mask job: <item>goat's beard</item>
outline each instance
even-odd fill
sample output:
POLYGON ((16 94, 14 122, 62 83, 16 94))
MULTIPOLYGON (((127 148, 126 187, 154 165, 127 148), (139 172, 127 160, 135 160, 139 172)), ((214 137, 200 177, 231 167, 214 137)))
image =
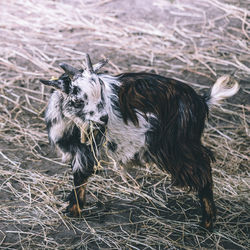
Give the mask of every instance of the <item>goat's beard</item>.
POLYGON ((81 122, 83 121, 79 122, 78 119, 80 120, 79 118, 77 119, 75 119, 74 122, 79 129, 80 131, 80 137, 81 143, 86 143, 88 139, 89 135, 88 131, 89 131, 90 126, 91 122, 89 121, 81 122))
POLYGON ((83 121, 81 118, 73 116, 74 115, 67 115, 67 118, 73 121, 78 128, 79 128, 80 132, 80 137, 81 143, 86 143, 88 139, 89 135, 88 131, 91 126, 91 121, 83 121))
POLYGON ((99 130, 100 130, 100 124, 97 123, 93 121, 89 120, 84 121, 80 118, 73 115, 64 115, 70 120, 79 128, 80 132, 80 139, 81 143, 88 143, 93 135, 93 132, 99 130))

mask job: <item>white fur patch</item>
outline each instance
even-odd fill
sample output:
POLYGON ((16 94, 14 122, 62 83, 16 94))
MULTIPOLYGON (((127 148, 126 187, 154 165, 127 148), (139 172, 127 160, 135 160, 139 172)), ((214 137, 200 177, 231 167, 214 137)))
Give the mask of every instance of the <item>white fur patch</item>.
POLYGON ((60 137, 61 139, 65 130, 66 125, 64 121, 62 120, 52 126, 49 133, 50 139, 54 142, 56 142, 60 137))
POLYGON ((134 159, 136 153, 141 155, 145 152, 146 148, 146 133, 150 127, 149 123, 140 115, 138 115, 139 127, 136 127, 132 122, 128 122, 128 125, 124 124, 123 120, 118 117, 114 115, 109 118, 106 135, 107 141, 113 142, 117 144, 117 148, 113 151, 109 150, 108 154, 118 162, 125 164, 133 159, 134 159))
POLYGON ((72 166, 72 172, 74 173, 78 171, 81 171, 83 167, 84 166, 82 161, 82 157, 84 157, 84 156, 80 151, 79 149, 78 149, 73 159, 72 166))
POLYGON ((61 154, 62 162, 66 162, 66 163, 70 161, 72 158, 72 154, 70 153, 66 153, 62 152, 58 147, 57 149, 59 154, 60 153, 61 154))
MULTIPOLYGON (((142 156, 146 149, 146 133, 150 128, 150 124, 145 119, 143 115, 137 110, 136 111, 139 123, 138 127, 134 125, 130 120, 126 126, 122 118, 118 117, 112 106, 111 100, 119 98, 113 92, 110 87, 113 84, 118 85, 119 87, 120 83, 116 77, 105 75, 100 76, 105 85, 105 96, 106 108, 109 118, 107 125, 106 136, 107 141, 116 143, 117 147, 115 151, 108 150, 107 154, 113 159, 117 162, 125 164, 134 159, 136 153, 142 156)), ((150 117, 156 117, 151 114, 146 114, 150 117)))
POLYGON ((51 126, 50 130, 49 131, 49 137, 51 141, 56 147, 57 153, 62 157, 62 161, 64 162, 68 162, 70 161, 72 157, 71 153, 66 153, 61 150, 57 145, 57 141, 61 138, 63 137, 65 131, 69 131, 74 128, 72 127, 74 126, 73 122, 67 119, 64 118, 62 114, 60 104, 61 106, 61 100, 63 97, 61 93, 57 91, 56 91, 52 93, 52 94, 49 101, 48 107, 46 111, 45 116, 46 120, 49 121, 54 122, 51 126))
POLYGON ((56 91, 54 91, 51 96, 49 100, 48 107, 46 111, 46 117, 44 117, 48 120, 54 120, 54 119, 58 120, 62 119, 62 115, 60 109, 60 99, 62 98, 62 94, 60 92, 56 91))

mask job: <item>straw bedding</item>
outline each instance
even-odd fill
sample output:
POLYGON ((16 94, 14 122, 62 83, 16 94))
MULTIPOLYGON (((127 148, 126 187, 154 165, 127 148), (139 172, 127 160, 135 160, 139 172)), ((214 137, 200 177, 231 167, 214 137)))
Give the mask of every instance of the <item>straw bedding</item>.
POLYGON ((249 65, 250 54, 249 45, 249 14, 247 1, 226 0, 196 1, 187 0, 181 1, 154 0, 136 1, 103 0, 95 1, 55 1, 49 0, 41 1, 25 0, 11 1, 3 0, 0 4, 0 171, 0 248, 7 249, 156 249, 183 249, 202 248, 225 249, 246 249, 249 244, 249 228, 250 224, 249 211, 249 119, 250 70, 249 65), (206 92, 221 74, 232 74, 240 82, 241 90, 236 96, 224 102, 223 107, 213 109, 208 120, 203 140, 215 153, 217 161, 213 165, 215 201, 218 209, 218 216, 214 233, 207 233, 201 230, 197 224, 199 212, 197 207, 198 201, 194 194, 170 186, 170 179, 168 175, 153 166, 132 167, 126 171, 119 166, 114 166, 112 160, 105 168, 100 163, 88 185, 88 203, 83 212, 85 216, 79 219, 66 217, 63 213, 67 203, 62 200, 70 193, 72 185, 71 171, 69 166, 61 162, 51 150, 48 144, 43 115, 49 95, 49 89, 39 83, 38 78, 57 77, 61 72, 57 64, 65 62, 81 68, 86 51, 95 61, 108 56, 110 63, 103 69, 112 75, 128 71, 144 71, 157 73, 180 80, 189 84, 201 93, 206 92))

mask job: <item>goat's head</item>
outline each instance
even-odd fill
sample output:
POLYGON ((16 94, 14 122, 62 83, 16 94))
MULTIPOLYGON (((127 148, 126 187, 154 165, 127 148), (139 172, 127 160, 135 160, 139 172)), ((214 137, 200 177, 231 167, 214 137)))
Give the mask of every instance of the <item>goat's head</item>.
POLYGON ((43 84, 48 85, 60 90, 64 93, 65 99, 63 103, 63 110, 65 115, 74 120, 77 120, 78 123, 85 123, 89 121, 92 121, 98 124, 105 125, 108 121, 108 115, 105 106, 106 106, 104 94, 105 90, 105 85, 99 77, 97 71, 107 63, 107 60, 103 60, 95 65, 92 65, 90 58, 88 54, 86 54, 86 69, 82 70, 76 69, 71 66, 64 63, 60 64, 60 67, 66 72, 57 79, 48 81, 44 80, 40 80, 43 84))

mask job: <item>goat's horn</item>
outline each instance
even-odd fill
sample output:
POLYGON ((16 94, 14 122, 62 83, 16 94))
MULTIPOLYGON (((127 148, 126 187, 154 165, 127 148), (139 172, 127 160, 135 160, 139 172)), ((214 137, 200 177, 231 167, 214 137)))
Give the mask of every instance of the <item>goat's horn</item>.
POLYGON ((92 63, 88 54, 86 54, 86 63, 87 69, 89 72, 90 73, 94 73, 93 67, 92 63))
POLYGON ((99 70, 106 64, 108 63, 108 59, 102 59, 100 62, 94 65, 93 66, 94 72, 97 73, 98 71, 99 70))
POLYGON ((72 77, 78 73, 79 73, 79 70, 65 63, 60 63, 59 65, 65 72, 65 73, 71 77, 72 77))

